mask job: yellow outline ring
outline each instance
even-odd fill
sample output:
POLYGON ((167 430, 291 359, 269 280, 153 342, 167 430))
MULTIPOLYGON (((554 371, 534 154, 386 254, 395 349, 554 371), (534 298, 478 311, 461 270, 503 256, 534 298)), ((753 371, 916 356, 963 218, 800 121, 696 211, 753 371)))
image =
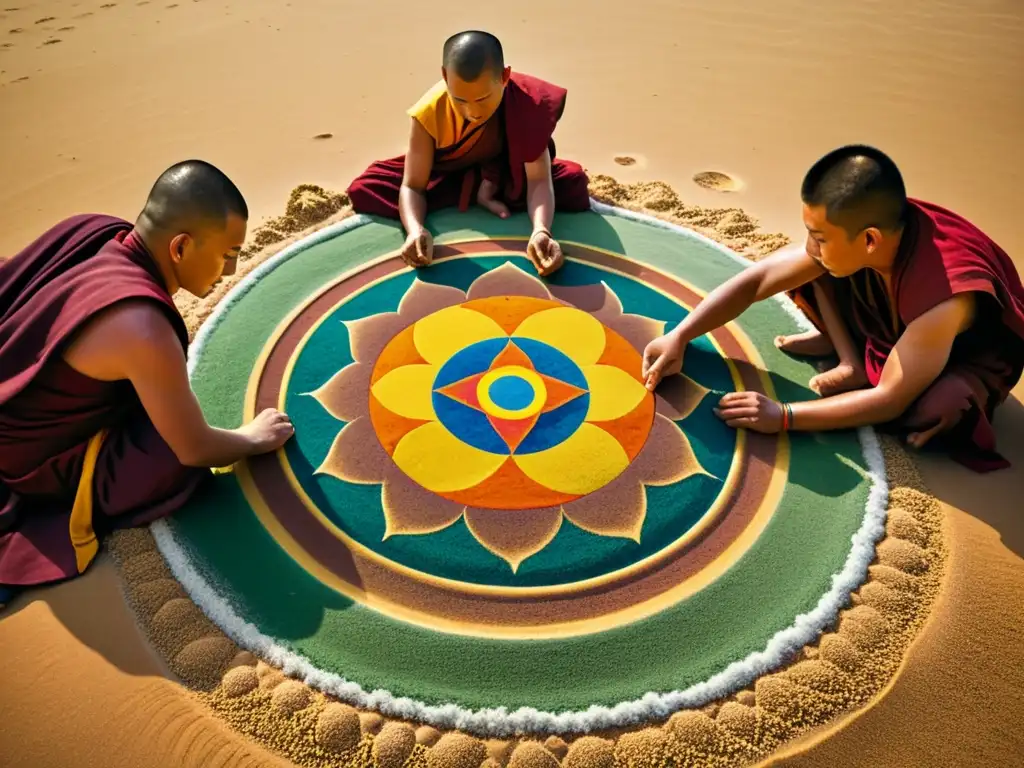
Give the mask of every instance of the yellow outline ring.
POLYGON ((547 398, 547 392, 543 381, 536 372, 521 366, 504 366, 490 371, 482 377, 478 383, 476 395, 485 412, 495 417, 508 420, 520 420, 528 418, 539 412, 545 405, 547 398), (500 379, 513 376, 525 380, 533 390, 533 400, 521 409, 511 410, 501 407, 492 401, 489 390, 492 384, 500 379))

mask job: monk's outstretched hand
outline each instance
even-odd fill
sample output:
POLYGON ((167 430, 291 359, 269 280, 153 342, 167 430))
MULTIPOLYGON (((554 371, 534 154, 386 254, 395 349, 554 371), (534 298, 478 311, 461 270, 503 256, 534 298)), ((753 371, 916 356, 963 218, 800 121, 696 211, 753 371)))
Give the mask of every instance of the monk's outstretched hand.
POLYGON ((410 233, 405 242, 400 255, 404 262, 411 267, 424 267, 430 265, 433 255, 433 240, 431 234, 425 229, 418 232, 410 233))
POLYGON ((730 393, 722 397, 714 413, 729 426, 735 428, 744 428, 763 433, 777 433, 783 428, 783 407, 777 402, 760 393, 747 391, 730 393))
POLYGON ((649 391, 653 391, 664 377, 680 373, 682 369, 683 352, 685 348, 673 334, 665 334, 650 342, 644 350, 641 374, 649 391))
POLYGON ((251 442, 253 455, 258 455, 276 450, 284 445, 294 434, 294 428, 288 416, 281 411, 272 408, 263 410, 251 422, 238 430, 247 436, 251 442))
POLYGON ((528 244, 527 251, 527 256, 533 263, 539 274, 543 276, 550 275, 561 267, 564 262, 564 255, 558 242, 545 230, 538 230, 533 233, 528 244))

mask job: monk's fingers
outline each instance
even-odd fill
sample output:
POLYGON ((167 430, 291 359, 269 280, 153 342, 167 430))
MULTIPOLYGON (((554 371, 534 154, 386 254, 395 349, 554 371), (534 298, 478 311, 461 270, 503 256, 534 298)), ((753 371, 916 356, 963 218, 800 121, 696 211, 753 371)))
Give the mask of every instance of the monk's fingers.
POLYGON ((726 408, 731 406, 756 405, 757 401, 757 393, 751 392, 732 392, 725 395, 719 400, 719 407, 726 408))
POLYGON ((741 428, 756 429, 758 425, 758 421, 757 417, 736 417, 738 418, 724 419, 727 426, 738 429, 741 428))
POLYGON ((759 409, 755 406, 734 406, 732 407, 712 409, 717 417, 724 421, 729 422, 730 420, 750 418, 756 419, 759 414, 759 409))
POLYGON ((545 269, 545 274, 549 274, 557 270, 562 264, 564 260, 564 255, 560 245, 557 241, 549 238, 544 256, 542 258, 542 263, 545 269))
POLYGON ((427 232, 422 232, 416 241, 416 251, 418 262, 422 265, 426 265, 431 264, 433 252, 433 241, 431 235, 427 232))

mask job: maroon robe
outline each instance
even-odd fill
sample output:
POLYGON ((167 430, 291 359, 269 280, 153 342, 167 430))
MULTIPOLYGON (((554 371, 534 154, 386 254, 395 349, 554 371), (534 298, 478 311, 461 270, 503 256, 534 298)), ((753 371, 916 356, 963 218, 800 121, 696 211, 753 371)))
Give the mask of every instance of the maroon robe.
POLYGON ((151 424, 129 382, 102 382, 80 374, 61 357, 73 334, 99 312, 126 299, 148 299, 163 310, 186 348, 188 333, 150 254, 125 221, 102 215, 79 215, 58 224, 10 261, 0 262, 0 423, 0 584, 33 585, 67 578, 80 572, 68 527, 89 440, 102 429, 107 430, 93 473, 93 529, 98 537, 115 528, 147 523, 180 507, 209 472, 182 466, 151 424))
MULTIPOLYGON (((526 204, 525 163, 536 161, 546 149, 550 150, 556 210, 575 212, 590 210, 588 179, 582 167, 575 163, 555 159, 555 146, 552 135, 565 107, 566 90, 529 75, 513 73, 507 86, 499 110, 479 129, 486 132, 468 152, 462 153, 460 145, 436 150, 434 164, 426 191, 428 210, 458 206, 463 212, 475 201, 480 182, 485 178, 496 183, 500 192, 495 197, 503 201, 513 210, 523 210, 526 204)), ((373 163, 347 190, 355 212, 395 219, 400 218, 398 205, 404 170, 404 156, 373 163)))
MULTIPOLYGON (((995 408, 1007 398, 1024 370, 1024 288, 1012 260, 996 243, 963 217, 931 203, 910 199, 908 218, 896 258, 892 282, 897 311, 893 314, 884 283, 876 272, 865 269, 846 279, 825 278, 824 285, 857 344, 863 349, 866 374, 872 386, 878 385, 887 358, 907 325, 934 307, 956 295, 971 292, 978 296, 978 311, 973 326, 957 338, 944 374, 919 398, 896 424, 885 426, 899 432, 923 431, 946 418, 952 427, 934 439, 935 446, 948 450, 954 459, 981 473, 1010 465, 995 449, 995 434, 991 423, 995 408)), ((819 329, 823 330, 811 285, 795 293, 794 298, 819 329)))

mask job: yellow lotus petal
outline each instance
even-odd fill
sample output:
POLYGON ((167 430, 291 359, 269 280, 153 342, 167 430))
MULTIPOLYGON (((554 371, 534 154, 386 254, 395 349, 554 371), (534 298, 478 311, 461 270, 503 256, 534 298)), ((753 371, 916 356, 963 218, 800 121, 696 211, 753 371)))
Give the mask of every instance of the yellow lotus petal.
POLYGON ((435 421, 421 426, 406 434, 398 443, 392 456, 396 465, 416 482, 431 491, 440 493, 466 489, 478 484, 496 472, 508 457, 501 455, 484 452, 457 439, 443 425, 435 421))
POLYGON ((595 365, 582 368, 587 380, 590 392, 590 403, 586 421, 609 421, 620 418, 635 409, 648 394, 647 390, 628 373, 617 367, 605 365, 595 365))
POLYGON ((515 335, 536 340, 550 345, 561 351, 580 366, 594 365, 603 353, 606 343, 605 331, 600 322, 587 313, 572 307, 557 307, 539 312, 525 319, 515 331, 515 335))
POLYGON ((563 442, 549 449, 535 453, 514 456, 514 461, 525 474, 538 483, 558 492, 581 495, 592 492, 605 485, 624 471, 629 466, 629 458, 618 441, 599 427, 584 422, 575 433, 563 442))
POLYGON ((507 335, 493 319, 475 311, 459 306, 452 306, 430 315, 417 322, 414 327, 414 345, 421 356, 429 363, 439 366, 446 362, 452 355, 471 344, 494 338, 508 337, 507 335))
POLYGON ((437 420, 432 404, 432 386, 438 370, 434 365, 412 364, 393 369, 386 374, 371 387, 371 392, 383 406, 394 413, 407 418, 421 420, 437 420))
POLYGON ((505 560, 515 573, 523 561, 546 547, 558 533, 562 520, 562 509, 557 507, 528 510, 501 510, 467 507, 465 511, 465 521, 472 535, 489 551, 505 560))

